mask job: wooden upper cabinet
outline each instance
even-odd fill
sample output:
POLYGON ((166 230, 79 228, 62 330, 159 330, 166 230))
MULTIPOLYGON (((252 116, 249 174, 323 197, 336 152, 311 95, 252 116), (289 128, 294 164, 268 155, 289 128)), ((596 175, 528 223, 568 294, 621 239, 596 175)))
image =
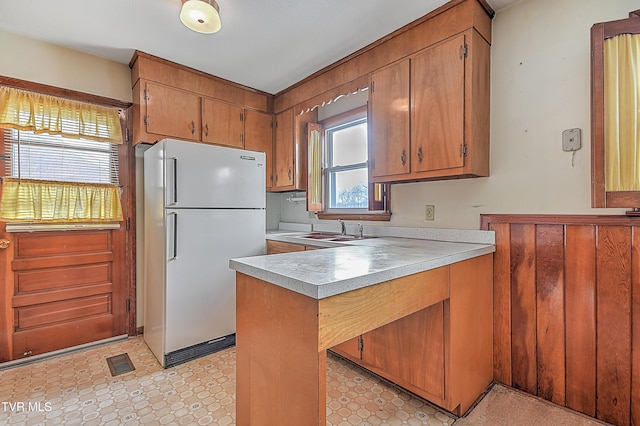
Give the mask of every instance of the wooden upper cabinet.
POLYGON ((410 64, 408 59, 393 64, 373 73, 369 103, 369 116, 370 136, 372 172, 374 178, 402 175, 410 173, 410 133, 409 118, 410 64))
POLYGON ((372 176, 373 182, 397 182, 485 176, 489 175, 489 73, 490 46, 473 28, 466 31, 420 51, 411 56, 376 72, 372 76, 372 90, 370 96, 370 133, 372 176))
POLYGON ((459 36, 425 50, 413 58, 411 65, 411 85, 412 103, 411 108, 412 148, 412 171, 419 172, 462 167, 464 163, 464 94, 465 36, 459 36))
POLYGON ((244 149, 259 152, 265 152, 266 156, 266 185, 267 189, 271 188, 273 176, 272 166, 273 160, 273 129, 272 124, 274 115, 253 110, 246 110, 244 116, 244 149))
POLYGON ((144 112, 143 123, 147 133, 188 140, 200 141, 200 97, 192 93, 153 82, 144 82, 142 97, 144 101, 144 112))
POLYGON ((209 98, 202 97, 202 142, 233 147, 243 149, 243 121, 244 115, 242 106, 235 105, 209 98))
POLYGON ((275 154, 274 167, 274 180, 272 186, 273 189, 286 189, 293 186, 295 166, 294 161, 294 130, 293 109, 288 109, 276 115, 275 122, 275 135, 274 150, 275 154))

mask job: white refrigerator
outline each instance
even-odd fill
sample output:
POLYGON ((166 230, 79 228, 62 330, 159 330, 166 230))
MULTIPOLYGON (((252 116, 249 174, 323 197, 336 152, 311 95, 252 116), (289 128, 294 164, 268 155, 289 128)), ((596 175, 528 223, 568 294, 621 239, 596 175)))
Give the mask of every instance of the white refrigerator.
POLYGON ((235 344, 235 272, 229 268, 229 259, 265 254, 265 206, 266 202, 265 179, 265 153, 255 152, 170 139, 166 139, 159 142, 144 152, 144 339, 164 369, 235 344))

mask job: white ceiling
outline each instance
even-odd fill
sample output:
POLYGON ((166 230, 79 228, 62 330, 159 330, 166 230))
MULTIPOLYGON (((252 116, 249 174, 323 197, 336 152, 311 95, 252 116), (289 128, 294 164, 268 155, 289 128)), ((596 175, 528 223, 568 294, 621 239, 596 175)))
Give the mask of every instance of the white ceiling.
MULTIPOLYGON (((218 0, 223 28, 217 33, 209 35, 195 33, 183 26, 178 17, 182 0, 0 0, 0 29, 97 55, 123 63, 129 62, 135 49, 248 86, 274 94, 444 4, 446 0, 309 0, 218 0)), ((496 12, 519 0, 488 0, 496 12)))

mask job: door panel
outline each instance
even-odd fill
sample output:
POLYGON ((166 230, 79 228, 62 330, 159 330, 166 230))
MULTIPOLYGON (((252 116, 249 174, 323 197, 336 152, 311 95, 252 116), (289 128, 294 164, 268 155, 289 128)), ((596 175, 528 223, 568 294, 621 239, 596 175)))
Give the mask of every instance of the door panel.
POLYGON ((125 289, 117 288, 126 286, 125 279, 119 278, 118 286, 114 285, 114 276, 122 277, 120 272, 114 273, 113 233, 120 231, 104 230, 90 231, 12 233, 14 259, 10 262, 12 274, 8 274, 10 284, 6 286, 11 292, 12 331, 11 360, 103 339, 125 333, 125 289))
POLYGON ((373 177, 397 175, 409 173, 410 169, 409 157, 410 133, 409 108, 410 72, 409 59, 396 63, 372 74, 372 90, 370 94, 370 130, 369 135, 371 146, 372 171, 373 177))
POLYGON ((412 118, 411 122, 412 132, 412 172, 426 171, 460 167, 464 165, 462 150, 464 141, 464 55, 465 37, 462 35, 428 49, 416 56, 412 61, 412 118))
POLYGON ((242 119, 243 110, 241 106, 234 105, 208 98, 202 98, 202 142, 229 146, 241 149, 243 148, 243 124, 242 119))

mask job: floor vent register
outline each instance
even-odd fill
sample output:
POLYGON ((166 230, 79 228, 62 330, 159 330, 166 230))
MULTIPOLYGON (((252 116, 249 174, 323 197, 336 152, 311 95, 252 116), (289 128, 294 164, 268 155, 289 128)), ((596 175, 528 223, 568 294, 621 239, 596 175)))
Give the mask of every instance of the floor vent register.
POLYGON ((108 366, 112 376, 116 376, 129 372, 136 370, 132 362, 127 353, 123 353, 106 359, 108 366))

